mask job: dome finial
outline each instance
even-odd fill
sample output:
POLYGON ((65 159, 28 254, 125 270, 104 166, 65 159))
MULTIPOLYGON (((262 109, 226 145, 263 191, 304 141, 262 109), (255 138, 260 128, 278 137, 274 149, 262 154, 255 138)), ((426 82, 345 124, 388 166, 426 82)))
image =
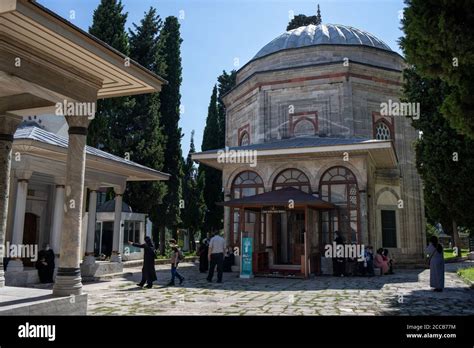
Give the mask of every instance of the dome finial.
POLYGON ((318 25, 322 23, 321 13, 320 11, 320 7, 318 3, 317 8, 316 22, 315 25, 318 25))

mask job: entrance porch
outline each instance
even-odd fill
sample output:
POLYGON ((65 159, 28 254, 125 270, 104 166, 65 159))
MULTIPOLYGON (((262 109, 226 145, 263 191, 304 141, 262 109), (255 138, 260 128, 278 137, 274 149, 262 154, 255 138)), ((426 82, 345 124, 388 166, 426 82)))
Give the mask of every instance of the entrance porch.
MULTIPOLYGON (((234 215, 238 215, 238 227, 234 232, 240 236, 245 235, 253 238, 253 275, 276 277, 286 276, 307 278, 311 273, 319 273, 322 242, 321 227, 321 212, 335 210, 336 206, 317 197, 293 187, 285 187, 285 188, 238 199, 226 201, 223 205, 234 209, 234 215)), ((240 245, 240 237, 238 237, 236 246, 240 245)))

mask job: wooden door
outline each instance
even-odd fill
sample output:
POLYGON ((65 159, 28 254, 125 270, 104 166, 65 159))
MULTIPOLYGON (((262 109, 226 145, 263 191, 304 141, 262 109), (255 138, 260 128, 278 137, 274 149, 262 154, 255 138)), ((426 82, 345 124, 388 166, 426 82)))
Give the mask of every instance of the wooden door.
MULTIPOLYGON (((29 246, 37 244, 37 223, 38 217, 34 214, 30 213, 26 213, 25 216, 24 226, 23 239, 23 244, 29 246)), ((30 258, 23 259, 24 266, 29 267, 33 267, 34 265, 30 258)), ((38 252, 41 248, 41 245, 38 249, 38 252)))
POLYGON ((289 238, 291 245, 291 264, 301 264, 301 256, 304 255, 304 236, 305 226, 304 211, 293 211, 289 213, 288 224, 289 238))

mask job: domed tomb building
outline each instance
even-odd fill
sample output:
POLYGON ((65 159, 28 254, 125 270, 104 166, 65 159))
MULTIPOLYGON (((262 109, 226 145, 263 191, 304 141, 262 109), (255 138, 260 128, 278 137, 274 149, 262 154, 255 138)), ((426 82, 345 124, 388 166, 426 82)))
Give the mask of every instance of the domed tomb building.
POLYGON ((224 193, 224 234, 229 246, 240 246, 241 235, 253 237, 253 273, 293 272, 306 275, 310 273, 327 274, 332 272, 332 260, 324 256, 328 246, 339 233, 345 243, 387 248, 398 263, 413 263, 422 261, 425 239, 425 229, 421 181, 417 173, 412 145, 417 136, 409 118, 396 113, 384 112, 384 105, 392 106, 400 103, 404 59, 381 40, 369 33, 344 25, 321 24, 304 26, 284 33, 266 45, 245 65, 237 72, 236 86, 223 98, 226 108, 226 148, 196 153, 193 158, 198 162, 222 170, 224 193))

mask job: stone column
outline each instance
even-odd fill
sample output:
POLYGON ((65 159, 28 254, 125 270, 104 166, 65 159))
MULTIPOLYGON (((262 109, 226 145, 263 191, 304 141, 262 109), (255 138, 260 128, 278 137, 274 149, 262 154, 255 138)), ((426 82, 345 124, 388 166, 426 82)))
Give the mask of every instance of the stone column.
POLYGON ((86 249, 84 263, 87 264, 95 264, 94 249, 95 234, 96 222, 97 197, 97 191, 99 187, 97 186, 91 186, 89 196, 89 204, 88 219, 87 234, 86 249))
MULTIPOLYGON (((18 172, 17 174, 18 180, 15 200, 16 202, 14 216, 12 239, 11 243, 14 245, 19 246, 23 244, 24 226, 26 207, 27 196, 28 186, 28 181, 31 176, 32 172, 18 172)), ((9 262, 7 267, 9 272, 20 272, 24 270, 23 263, 21 259, 22 255, 19 255, 19 258, 14 259, 9 262)), ((23 250, 18 248, 17 250, 23 250)))
POLYGON ((116 187, 114 190, 116 195, 115 198, 114 224, 113 241, 113 249, 112 254, 111 261, 116 262, 122 262, 121 253, 121 243, 123 246, 123 240, 122 242, 123 237, 121 231, 122 231, 121 226, 122 205, 123 197, 123 192, 124 190, 120 187, 116 187))
POLYGON ((64 213, 64 204, 65 186, 65 182, 64 178, 56 178, 55 181, 56 183, 55 190, 54 207, 52 223, 52 229, 50 239, 50 247, 54 252, 57 257, 60 251, 60 239, 64 213))
MULTIPOLYGON (((224 237, 226 245, 227 246, 232 246, 233 244, 233 237, 230 232, 231 228, 230 227, 230 207, 228 207, 224 206, 224 237)), ((225 190, 224 195, 224 201, 229 201, 230 199, 230 192, 227 190, 225 190)))
POLYGON ((0 115, 0 288, 5 286, 5 281, 3 267, 3 258, 5 255, 5 237, 7 221, 10 179, 11 160, 12 150, 13 136, 22 119, 21 117, 8 115, 0 115))
POLYGON ((53 295, 57 296, 80 295, 82 292, 82 281, 80 271, 80 250, 83 200, 86 154, 85 150, 86 144, 87 128, 90 121, 87 116, 65 116, 69 126, 69 142, 67 155, 66 172, 65 203, 65 212, 63 220, 63 227, 60 242, 60 257, 58 270, 53 290, 53 295))
POLYGON ((373 240, 369 242, 368 229, 368 221, 367 208, 368 210, 367 203, 367 194, 366 190, 361 190, 359 191, 360 201, 360 222, 361 232, 360 230, 361 237, 361 241, 359 241, 359 244, 364 244, 366 247, 369 243, 373 243, 373 240))

